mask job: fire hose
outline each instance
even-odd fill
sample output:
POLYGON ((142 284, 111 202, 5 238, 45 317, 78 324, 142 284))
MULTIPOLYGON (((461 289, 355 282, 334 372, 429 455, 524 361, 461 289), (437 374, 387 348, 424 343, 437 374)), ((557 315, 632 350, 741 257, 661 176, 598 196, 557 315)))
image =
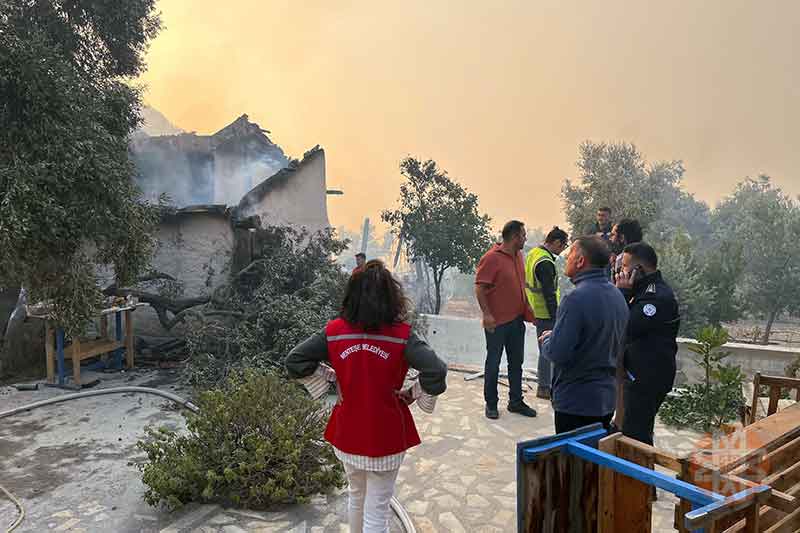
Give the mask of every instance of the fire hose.
MULTIPOLYGON (((25 405, 9 410, 0 412, 0 420, 9 417, 38 408, 78 399, 109 394, 119 394, 130 393, 151 394, 164 397, 196 414, 200 411, 199 407, 189 401, 169 392, 147 387, 126 386, 106 389, 101 389, 57 396, 49 399, 25 405)), ((404 531, 408 533, 416 533, 416 530, 407 512, 394 495, 390 502, 390 507, 400 522, 404 531)), ((15 505, 19 511, 19 516, 9 527, 7 532, 11 532, 21 524, 25 516, 24 508, 18 499, 0 484, 0 489, 15 505)))

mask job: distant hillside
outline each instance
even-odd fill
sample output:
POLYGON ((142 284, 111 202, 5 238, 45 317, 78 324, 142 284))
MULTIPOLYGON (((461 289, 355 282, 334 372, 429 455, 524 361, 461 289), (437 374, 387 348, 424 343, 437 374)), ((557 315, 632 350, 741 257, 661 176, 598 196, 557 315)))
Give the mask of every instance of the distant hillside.
POLYGON ((137 134, 144 134, 148 136, 152 136, 173 135, 185 132, 174 125, 159 111, 149 106, 142 106, 142 115, 144 122, 142 126, 137 132, 137 134))

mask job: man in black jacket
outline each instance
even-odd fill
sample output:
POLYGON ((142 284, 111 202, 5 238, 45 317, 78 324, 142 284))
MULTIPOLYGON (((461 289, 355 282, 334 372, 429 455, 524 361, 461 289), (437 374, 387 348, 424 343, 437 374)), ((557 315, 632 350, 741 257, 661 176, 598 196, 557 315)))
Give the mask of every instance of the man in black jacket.
POLYGON ((600 207, 596 214, 596 221, 587 228, 584 234, 588 236, 597 236, 609 243, 612 227, 611 218, 612 210, 608 207, 600 207))
POLYGON ((624 412, 622 428, 622 434, 652 446, 655 417, 663 401, 673 386, 676 372, 677 336, 680 324, 680 318, 677 301, 672 290, 663 279, 658 267, 657 254, 651 246, 642 242, 627 246, 623 251, 622 270, 617 276, 616 285, 622 292, 629 304, 630 316, 628 324, 624 364, 627 377, 624 384, 624 412))

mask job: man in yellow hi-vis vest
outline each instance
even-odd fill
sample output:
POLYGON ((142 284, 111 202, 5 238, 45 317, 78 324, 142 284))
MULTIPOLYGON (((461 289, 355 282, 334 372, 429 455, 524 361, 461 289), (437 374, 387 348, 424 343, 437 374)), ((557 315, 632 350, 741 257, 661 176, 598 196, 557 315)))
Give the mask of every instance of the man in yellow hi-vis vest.
MULTIPOLYGON (((544 244, 532 249, 528 254, 526 260, 526 292, 529 304, 535 315, 535 323, 537 330, 537 337, 541 337, 543 332, 553 330, 558 306, 560 302, 560 290, 558 286, 558 272, 556 266, 556 256, 560 255, 568 245, 568 234, 556 226, 547 235, 544 244)), ((551 363, 541 355, 541 340, 539 345, 537 398, 550 399, 551 375, 551 363)))

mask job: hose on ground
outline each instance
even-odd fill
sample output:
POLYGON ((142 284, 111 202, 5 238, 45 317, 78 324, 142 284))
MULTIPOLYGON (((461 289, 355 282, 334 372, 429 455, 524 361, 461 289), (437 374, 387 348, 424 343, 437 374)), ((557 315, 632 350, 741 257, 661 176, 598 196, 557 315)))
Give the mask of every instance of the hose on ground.
POLYGON ((166 398, 186 408, 195 413, 199 412, 199 407, 188 401, 172 393, 146 387, 127 386, 105 389, 100 389, 75 393, 71 394, 61 395, 51 398, 5 411, 0 412, 0 419, 1 419, 42 407, 77 399, 110 394, 138 393, 147 394, 152 394, 166 398))
MULTIPOLYGON (((195 413, 200 411, 198 406, 172 393, 148 387, 127 386, 104 389, 100 389, 58 396, 30 404, 25 405, 9 410, 0 412, 1 419, 42 407, 78 399, 109 394, 116 394, 135 393, 156 395, 170 400, 195 413)), ((396 498, 392 497, 390 501, 390 507, 397 517, 406 533, 416 533, 416 530, 407 512, 396 498)), ((22 523, 25 515, 24 508, 16 497, 0 484, 0 490, 8 496, 20 511, 20 515, 7 531, 11 532, 22 523)))
POLYGON ((2 492, 15 504, 19 511, 19 514, 16 520, 8 527, 7 532, 8 533, 12 532, 15 529, 21 524, 25 516, 25 512, 24 508, 18 499, 10 492, 1 485, 0 486, 0 492, 2 492))

